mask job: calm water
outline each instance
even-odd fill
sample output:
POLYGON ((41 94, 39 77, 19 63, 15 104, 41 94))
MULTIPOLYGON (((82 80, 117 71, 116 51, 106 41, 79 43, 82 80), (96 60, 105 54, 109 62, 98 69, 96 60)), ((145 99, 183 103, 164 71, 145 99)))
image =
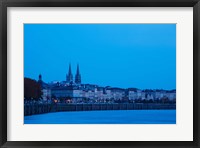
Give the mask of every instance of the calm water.
POLYGON ((29 116, 25 116, 24 124, 176 124, 176 110, 118 110, 112 111, 114 110, 110 111, 90 111, 70 112, 61 112, 51 113, 36 115, 29 116))

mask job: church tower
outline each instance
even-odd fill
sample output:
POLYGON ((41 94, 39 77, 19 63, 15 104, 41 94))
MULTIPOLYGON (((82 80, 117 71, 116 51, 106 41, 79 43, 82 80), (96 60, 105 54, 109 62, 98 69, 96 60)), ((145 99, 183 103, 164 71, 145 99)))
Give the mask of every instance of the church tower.
POLYGON ((40 73, 39 76, 38 83, 39 83, 42 88, 44 83, 42 80, 42 75, 40 73))
POLYGON ((42 81, 42 75, 40 73, 39 77, 39 81, 42 81))
POLYGON ((71 69, 71 64, 69 64, 69 70, 67 75, 66 78, 67 83, 69 83, 73 82, 73 77, 71 69))
POLYGON ((81 76, 79 70, 79 64, 77 64, 77 69, 75 79, 75 83, 77 84, 81 84, 81 76))

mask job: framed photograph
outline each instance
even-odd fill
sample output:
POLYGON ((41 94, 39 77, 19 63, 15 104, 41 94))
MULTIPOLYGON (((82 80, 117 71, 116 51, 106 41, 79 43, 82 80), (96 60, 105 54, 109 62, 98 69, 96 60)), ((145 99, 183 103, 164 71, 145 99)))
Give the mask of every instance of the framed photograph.
POLYGON ((172 1, 166 0, 161 1, 153 0, 129 0, 125 1, 117 0, 90 0, 86 1, 82 0, 50 0, 30 0, 26 1, 16 0, 1 1, 0 7, 1 13, 1 60, 0 118, 0 142, 1 147, 41 147, 45 146, 60 147, 138 147, 199 147, 199 84, 199 28, 200 4, 198 0, 176 0, 172 1))

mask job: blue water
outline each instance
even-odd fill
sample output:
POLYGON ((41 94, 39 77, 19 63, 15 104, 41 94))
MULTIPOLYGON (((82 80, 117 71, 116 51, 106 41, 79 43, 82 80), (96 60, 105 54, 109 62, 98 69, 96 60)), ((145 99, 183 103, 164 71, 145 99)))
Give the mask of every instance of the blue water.
POLYGON ((90 111, 70 112, 59 112, 42 114, 29 116, 25 116, 24 119, 24 124, 176 124, 176 110, 117 110, 111 111, 90 111))

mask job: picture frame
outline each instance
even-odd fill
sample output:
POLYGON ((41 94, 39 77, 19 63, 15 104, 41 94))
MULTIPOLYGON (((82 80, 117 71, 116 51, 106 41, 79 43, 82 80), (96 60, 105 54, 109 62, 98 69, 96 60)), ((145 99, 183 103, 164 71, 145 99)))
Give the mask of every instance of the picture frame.
POLYGON ((1 0, 0 7, 1 12, 0 19, 1 21, 0 26, 2 34, 0 37, 0 45, 1 49, 0 60, 1 65, 0 69, 0 76, 1 80, 0 87, 0 123, 0 145, 2 148, 17 147, 67 147, 131 147, 180 147, 189 148, 200 147, 200 130, 199 126, 200 120, 199 116, 200 114, 199 88, 200 82, 199 76, 200 72, 200 59, 199 61, 200 55, 200 36, 200 4, 199 0, 141 0, 128 0, 124 1, 120 0, 61 0, 58 1, 54 0, 26 0, 28 1, 20 0, 1 0), (193 7, 193 97, 193 141, 7 141, 7 109, 7 96, 8 98, 7 89, 7 63, 7 13, 7 7, 193 7))

